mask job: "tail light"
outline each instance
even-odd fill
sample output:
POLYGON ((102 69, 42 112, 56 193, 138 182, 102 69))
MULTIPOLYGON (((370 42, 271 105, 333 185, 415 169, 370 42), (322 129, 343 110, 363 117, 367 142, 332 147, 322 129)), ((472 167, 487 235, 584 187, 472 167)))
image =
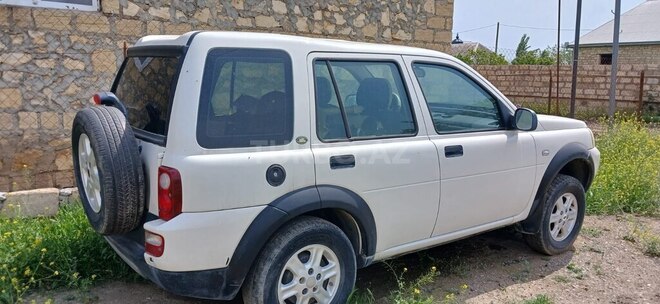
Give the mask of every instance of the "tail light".
POLYGON ((158 170, 158 196, 159 218, 166 221, 173 218, 182 212, 182 186, 180 173, 176 169, 164 166, 160 166, 158 170))
POLYGON ((93 96, 93 100, 96 105, 101 105, 101 96, 98 94, 94 94, 93 96))
POLYGON ((164 238, 161 236, 152 232, 145 230, 145 251, 146 253, 155 257, 159 257, 163 255, 164 249, 164 238))

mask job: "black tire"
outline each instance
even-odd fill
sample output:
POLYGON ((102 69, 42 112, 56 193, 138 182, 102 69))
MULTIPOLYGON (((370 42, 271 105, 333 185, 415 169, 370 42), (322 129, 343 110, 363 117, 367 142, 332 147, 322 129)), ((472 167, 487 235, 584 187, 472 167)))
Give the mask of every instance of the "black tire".
POLYGON ((540 221, 540 227, 538 232, 534 234, 524 234, 524 238, 528 245, 535 250, 541 253, 549 255, 555 255, 560 254, 570 249, 580 231, 584 218, 586 205, 585 198, 585 191, 580 181, 571 176, 559 174, 551 183, 544 196, 541 207, 543 210, 540 217, 535 221, 540 221), (565 194, 574 194, 577 202, 577 216, 573 227, 564 239, 559 241, 554 239, 551 234, 552 227, 550 222, 550 218, 555 208, 555 202, 565 194))
MULTIPOLYGON (((297 252, 304 249, 308 246, 322 245, 330 249, 337 257, 341 276, 331 303, 336 304, 342 304, 346 302, 355 284, 356 270, 356 263, 354 251, 348 238, 337 226, 325 220, 313 217, 302 217, 287 224, 278 231, 262 250, 257 260, 245 280, 242 292, 244 304, 279 303, 277 289, 282 278, 288 274, 283 272, 286 264, 297 252)), ((328 286, 328 281, 322 278, 317 286, 328 286)), ((309 276, 315 276, 319 273, 313 273, 309 276)), ((295 280, 299 284, 299 280, 292 279, 291 283, 295 280)), ((305 250, 297 256, 303 255, 305 250)), ((310 294, 313 287, 309 287, 310 294)))
POLYGON ((131 128, 123 114, 117 108, 102 106, 93 106, 80 111, 76 114, 72 128, 72 143, 74 170, 75 176, 84 210, 90 223, 97 232, 104 235, 126 233, 137 227, 141 222, 145 208, 145 180, 136 140, 131 128), (94 156, 99 178, 100 198, 100 203, 96 205, 96 212, 90 203, 81 172, 81 166, 79 156, 79 142, 83 134, 87 136, 94 156))

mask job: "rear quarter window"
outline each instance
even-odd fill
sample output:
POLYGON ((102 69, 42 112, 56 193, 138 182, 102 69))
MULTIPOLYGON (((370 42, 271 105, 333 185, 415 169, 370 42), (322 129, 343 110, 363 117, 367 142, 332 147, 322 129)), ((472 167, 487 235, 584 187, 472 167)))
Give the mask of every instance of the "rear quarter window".
POLYGON ((169 118, 174 82, 177 76, 180 58, 176 57, 128 57, 120 74, 114 93, 126 108, 130 125, 134 128, 160 135, 166 135, 169 118))
POLYGON ((285 145, 292 141, 293 129, 293 93, 291 60, 286 52, 279 50, 223 48, 210 50, 205 64, 201 90, 197 123, 197 140, 201 147, 208 148, 225 148, 285 145))

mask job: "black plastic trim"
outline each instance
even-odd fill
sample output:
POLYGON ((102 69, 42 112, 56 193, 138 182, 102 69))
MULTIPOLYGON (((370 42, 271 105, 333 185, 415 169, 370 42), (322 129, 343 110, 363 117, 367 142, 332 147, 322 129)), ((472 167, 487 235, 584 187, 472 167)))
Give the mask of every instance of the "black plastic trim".
POLYGON ((325 185, 320 185, 303 188, 282 196, 268 205, 264 209, 253 221, 245 232, 234 253, 226 272, 227 286, 231 289, 240 288, 249 270, 263 247, 276 231, 287 222, 298 216, 312 211, 330 208, 343 210, 353 216, 358 224, 362 238, 364 252, 362 256, 356 257, 358 267, 364 267, 370 264, 376 249, 376 226, 372 213, 365 201, 352 191, 340 187, 325 185))
MULTIPOLYGON (((148 265, 144 259, 144 231, 142 226, 126 234, 118 235, 105 236, 106 240, 128 265, 142 276, 150 280, 160 287, 172 293, 183 296, 207 299, 220 300, 229 300, 234 299, 241 287, 237 287, 226 285, 226 276, 227 268, 185 272, 173 272, 161 270, 148 265)), ((147 221, 154 219, 154 215, 148 213, 147 221)))
POLYGON ((139 46, 131 47, 127 49, 127 57, 178 57, 183 55, 187 51, 187 46, 179 45, 148 45, 144 46, 139 46))
POLYGON ((564 167, 570 162, 579 159, 584 160, 588 165, 590 171, 584 189, 587 191, 594 177, 594 163, 587 148, 579 143, 569 143, 560 149, 553 158, 547 168, 543 176, 535 196, 534 201, 527 218, 518 225, 519 229, 524 233, 536 233, 540 227, 539 218, 544 209, 540 205, 550 184, 564 167))

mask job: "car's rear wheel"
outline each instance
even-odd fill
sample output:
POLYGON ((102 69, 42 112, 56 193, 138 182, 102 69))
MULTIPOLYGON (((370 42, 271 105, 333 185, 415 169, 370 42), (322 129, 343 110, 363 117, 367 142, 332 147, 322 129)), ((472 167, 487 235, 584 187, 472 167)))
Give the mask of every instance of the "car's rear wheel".
POLYGON ((145 188, 144 175, 136 141, 133 132, 124 115, 117 108, 102 106, 95 106, 79 111, 74 120, 72 128, 72 143, 74 171, 84 210, 91 224, 96 231, 102 234, 109 234, 124 233, 132 230, 138 226, 144 213, 145 205, 145 188))
POLYGON ((566 175, 559 174, 553 181, 547 191, 544 197, 541 208, 544 208, 540 218, 534 220, 540 221, 540 228, 538 232, 534 234, 525 234, 524 237, 529 246, 542 253, 550 255, 554 255, 562 253, 568 250, 576 239, 582 225, 586 206, 584 189, 581 183, 576 178, 566 175))
POLYGON ((246 304, 267 303, 282 303, 286 304, 301 303, 319 304, 336 303, 345 303, 355 283, 356 267, 355 255, 350 241, 338 227, 327 221, 312 217, 303 217, 282 227, 264 248, 246 279, 243 289, 243 299, 246 304))

